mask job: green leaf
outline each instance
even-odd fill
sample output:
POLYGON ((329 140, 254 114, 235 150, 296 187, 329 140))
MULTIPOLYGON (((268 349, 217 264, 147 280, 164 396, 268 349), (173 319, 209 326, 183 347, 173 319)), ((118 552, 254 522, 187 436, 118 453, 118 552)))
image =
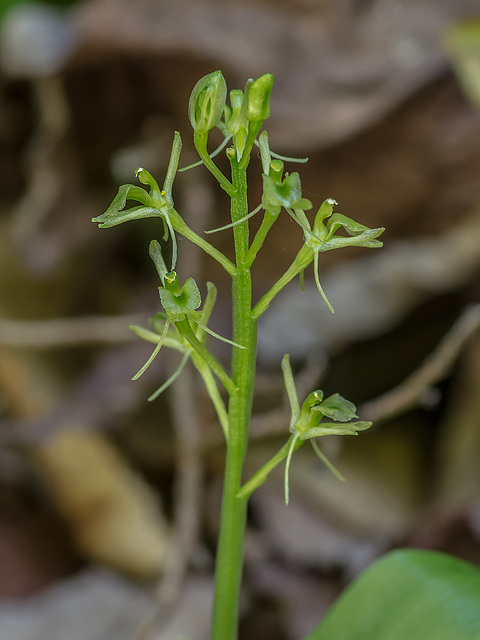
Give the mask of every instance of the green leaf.
POLYGON ((343 594, 335 604, 325 619, 305 640, 478 640, 480 636, 480 572, 475 566, 442 553, 417 550, 399 550, 388 554, 368 568, 343 594))

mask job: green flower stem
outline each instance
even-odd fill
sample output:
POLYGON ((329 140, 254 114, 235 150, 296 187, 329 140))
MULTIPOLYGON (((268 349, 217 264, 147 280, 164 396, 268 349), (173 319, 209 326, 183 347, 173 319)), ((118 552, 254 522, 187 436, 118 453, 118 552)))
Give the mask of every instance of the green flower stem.
MULTIPOLYGON (((194 350, 191 355, 194 365, 200 374, 204 382, 208 394, 213 404, 226 440, 228 437, 228 416, 224 401, 221 396, 215 380, 212 371, 205 361, 194 350)), ((207 281, 207 295, 202 309, 203 315, 202 319, 206 326, 208 323, 216 301, 217 293, 217 289, 213 283, 207 281)), ((207 338, 205 330, 199 326, 197 326, 196 334, 200 342, 204 345, 207 338)))
POLYGON ((217 414, 220 423, 226 440, 228 439, 228 415, 222 398, 219 391, 211 369, 201 357, 196 352, 192 352, 191 356, 193 364, 201 376, 205 385, 205 387, 217 414))
POLYGON ((300 250, 291 265, 285 273, 259 301, 252 310, 252 318, 256 320, 267 310, 271 302, 276 295, 294 278, 306 268, 307 268, 314 258, 314 254, 312 250, 304 245, 300 250))
POLYGON ((265 211, 264 217, 260 226, 252 242, 249 250, 246 257, 246 264, 250 267, 253 263, 255 259, 258 252, 263 245, 267 234, 270 229, 275 222, 278 216, 277 215, 273 215, 267 211, 265 211))
POLYGON ((249 123, 249 126, 247 138, 241 160, 239 166, 241 170, 246 170, 250 160, 250 156, 258 134, 260 131, 263 124, 263 120, 258 121, 253 121, 249 123))
POLYGON ((202 358, 224 385, 229 393, 230 394, 237 392, 237 387, 232 379, 228 375, 221 364, 197 337, 190 325, 187 317, 174 323, 181 334, 190 344, 198 355, 202 358))
MULTIPOLYGON (((292 445, 292 440, 296 437, 292 434, 284 446, 244 484, 236 496, 241 499, 246 499, 259 487, 264 483, 267 477, 273 469, 279 465, 287 456, 292 445)), ((296 450, 305 442, 299 438, 297 438, 292 451, 296 450)))
POLYGON ((233 277, 237 272, 235 265, 221 252, 214 247, 207 241, 196 233, 186 224, 178 213, 174 208, 168 208, 169 215, 172 226, 175 230, 196 245, 222 265, 223 268, 233 277))
MULTIPOLYGON (((221 520, 216 562, 215 593, 211 640, 235 640, 237 636, 241 582, 243 566, 243 549, 246 521, 247 499, 237 497, 241 486, 243 465, 246 452, 255 374, 256 344, 256 323, 251 316, 251 281, 250 270, 245 261, 248 250, 248 220, 233 227, 234 240, 237 263, 237 273, 232 279, 233 317, 233 340, 247 348, 234 348, 232 356, 232 379, 237 388, 230 396, 229 411, 229 435, 227 445, 221 520)), ((238 221, 248 213, 246 171, 240 168, 235 157, 231 157, 232 179, 235 189, 231 204, 232 222, 238 221)))
POLYGON ((197 151, 205 166, 215 177, 223 189, 232 197, 235 190, 234 186, 218 168, 213 161, 208 153, 207 146, 208 133, 202 134, 194 132, 194 143, 197 151))

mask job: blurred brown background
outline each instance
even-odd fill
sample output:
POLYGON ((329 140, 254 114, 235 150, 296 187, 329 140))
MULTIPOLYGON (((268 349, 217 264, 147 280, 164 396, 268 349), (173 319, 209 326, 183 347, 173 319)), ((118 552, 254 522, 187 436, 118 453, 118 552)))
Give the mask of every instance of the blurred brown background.
MULTIPOLYGON (((303 394, 316 387, 354 400, 363 419, 375 418, 375 427, 355 440, 321 442, 349 481, 339 484, 305 446, 292 460, 290 507, 284 507, 281 469, 251 500, 241 636, 294 640, 310 630, 349 581, 384 551, 401 545, 441 549, 478 563, 480 559, 480 406, 480 312, 478 308, 480 261, 480 111, 464 93, 456 75, 465 56, 477 66, 480 47, 445 49, 445 37, 457 21, 474 16, 479 4, 472 0, 221 0, 99 0, 44 4, 9 1, 0 7, 0 635, 8 640, 207 639, 223 457, 220 431, 205 393, 187 369, 171 390, 150 405, 145 399, 175 369, 176 357, 165 350, 139 382, 129 380, 150 354, 150 347, 128 331, 129 321, 144 323, 158 309, 157 278, 148 256, 148 242, 163 233, 154 220, 100 231, 89 220, 105 210, 122 182, 134 182, 134 171, 140 164, 162 181, 174 129, 183 137, 182 165, 195 161, 187 112, 188 95, 203 74, 221 68, 230 88, 243 88, 247 78, 273 72, 272 114, 267 124, 273 151, 310 158, 300 170, 304 194, 318 206, 327 196, 338 200, 337 210, 371 227, 386 226, 383 250, 349 249, 320 256, 321 281, 337 312, 331 317, 307 273, 306 294, 293 282, 260 321, 258 379, 248 472, 253 471, 287 439, 288 423, 279 365, 284 352, 290 352, 303 394)), ((174 194, 177 208, 197 232, 228 223, 228 203, 206 170, 199 168, 177 175, 174 194)), ((255 267, 255 293, 260 296, 294 257, 302 241, 299 230, 282 213, 255 267)), ((217 283, 220 295, 211 325, 225 336, 230 329, 228 280, 216 267, 179 238, 179 278, 194 276, 204 293, 207 278, 217 283)), ((257 206, 261 195, 260 162, 252 161, 250 208, 257 206)), ((212 236, 213 244, 230 253, 229 231, 212 236)), ((212 341, 212 346, 227 362, 228 350, 212 341)))

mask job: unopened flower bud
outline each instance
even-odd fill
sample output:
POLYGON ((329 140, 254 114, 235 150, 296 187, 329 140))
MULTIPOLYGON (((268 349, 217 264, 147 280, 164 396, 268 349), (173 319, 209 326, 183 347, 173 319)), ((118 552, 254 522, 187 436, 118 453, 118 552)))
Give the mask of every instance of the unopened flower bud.
POLYGON ((248 98, 247 119, 250 121, 263 121, 269 117, 270 113, 270 103, 269 101, 273 83, 273 75, 267 73, 250 84, 248 92, 248 98))
POLYGON ((192 126, 196 133, 201 134, 205 134, 219 122, 224 110, 227 92, 226 83, 221 71, 215 71, 203 77, 195 86, 190 97, 188 113, 192 126))

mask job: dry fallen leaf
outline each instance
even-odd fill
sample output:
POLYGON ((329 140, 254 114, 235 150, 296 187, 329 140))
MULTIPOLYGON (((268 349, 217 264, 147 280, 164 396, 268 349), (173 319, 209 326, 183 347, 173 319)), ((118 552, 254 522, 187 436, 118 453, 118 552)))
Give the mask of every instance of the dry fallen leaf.
POLYGON ((115 448, 101 433, 68 427, 34 450, 33 457, 55 503, 70 525, 74 537, 86 555, 136 577, 147 579, 155 577, 162 571, 170 546, 168 527, 161 513, 157 500, 149 486, 133 471, 115 448))

